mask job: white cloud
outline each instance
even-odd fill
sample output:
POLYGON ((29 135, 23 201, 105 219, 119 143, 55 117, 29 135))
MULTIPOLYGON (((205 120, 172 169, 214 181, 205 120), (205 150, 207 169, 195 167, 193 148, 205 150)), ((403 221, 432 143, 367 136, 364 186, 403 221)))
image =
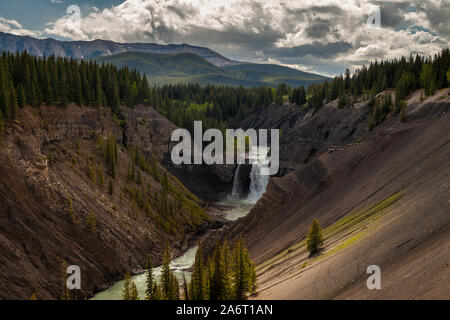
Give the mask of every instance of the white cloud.
POLYGON ((9 33, 22 36, 24 35, 33 36, 38 36, 40 32, 26 29, 18 22, 15 20, 11 19, 7 19, 0 16, 0 32, 9 33))
POLYGON ((375 58, 379 59, 418 52, 425 54, 430 54, 449 44, 449 33, 445 31, 450 29, 448 17, 441 13, 449 7, 446 1, 430 0, 424 1, 421 6, 413 6, 409 1, 382 1, 382 29, 369 28, 366 24, 367 17, 373 12, 374 5, 368 0, 270 0, 230 0, 226 2, 219 0, 128 0, 112 8, 92 12, 83 17, 79 26, 74 25, 69 16, 64 16, 48 25, 45 32, 51 35, 77 40, 91 40, 99 38, 122 42, 186 43, 207 46, 235 59, 259 61, 261 57, 257 52, 262 52, 266 60, 273 59, 283 64, 290 64, 315 69, 324 63, 341 69, 343 64, 352 65, 362 63, 375 58), (414 30, 412 26, 420 26, 420 31, 414 30), (399 29, 393 26, 404 25, 399 29))

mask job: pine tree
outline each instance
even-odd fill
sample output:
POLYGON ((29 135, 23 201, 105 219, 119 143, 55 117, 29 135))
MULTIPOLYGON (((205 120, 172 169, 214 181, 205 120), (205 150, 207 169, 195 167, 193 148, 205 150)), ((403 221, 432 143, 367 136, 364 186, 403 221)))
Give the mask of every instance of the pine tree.
POLYGON ((140 300, 138 293, 137 287, 134 281, 131 280, 130 285, 130 300, 140 300))
POLYGON ((134 180, 133 177, 133 165, 131 162, 128 167, 127 178, 127 182, 132 182, 134 180))
POLYGON ((72 222, 75 222, 75 218, 73 208, 73 202, 71 197, 70 194, 67 201, 68 203, 68 209, 69 217, 72 222))
POLYGON ((84 105, 83 94, 82 86, 82 82, 78 65, 77 66, 76 61, 73 66, 73 79, 72 81, 73 85, 73 89, 74 101, 80 106, 84 105))
POLYGON ((89 227, 91 232, 94 233, 95 233, 96 227, 96 220, 93 213, 91 212, 89 212, 86 219, 86 223, 87 223, 89 227))
POLYGON ((138 171, 138 173, 136 183, 139 185, 141 185, 143 181, 142 175, 141 171, 138 171))
POLYGON ((24 88, 22 84, 19 84, 17 92, 18 94, 18 104, 20 107, 24 107, 26 104, 26 97, 24 88))
POLYGON ((47 64, 44 59, 43 70, 41 70, 43 76, 42 80, 42 84, 44 88, 43 97, 43 98, 47 105, 51 105, 53 101, 53 92, 50 80, 50 76, 48 68, 48 64, 47 64))
POLYGON ((146 267, 146 300, 155 300, 155 294, 154 290, 155 280, 153 276, 153 269, 151 260, 150 255, 147 256, 146 267))
POLYGON ((110 99, 109 103, 111 108, 111 111, 115 114, 117 114, 119 109, 120 103, 119 88, 116 77, 111 77, 110 80, 110 99))
POLYGON ((283 97, 281 93, 281 90, 277 90, 276 94, 275 105, 280 106, 284 105, 283 104, 283 97))
POLYGON ((447 85, 450 85, 450 66, 448 70, 446 73, 447 81, 447 85))
POLYGON ((433 70, 431 65, 429 64, 424 64, 422 67, 422 71, 420 75, 420 80, 421 84, 425 90, 425 95, 428 96, 434 93, 434 87, 435 89, 434 83, 433 70))
POLYGON ((161 300, 163 299, 161 291, 161 287, 155 282, 153 288, 153 294, 154 292, 153 300, 161 300))
POLYGON ((11 86, 9 94, 10 98, 9 106, 11 114, 10 119, 13 120, 17 119, 18 113, 18 105, 16 91, 14 87, 15 86, 11 86))
POLYGON ((183 284, 184 300, 190 300, 189 289, 188 285, 184 272, 182 271, 183 284))
POLYGON ((131 280, 131 276, 129 271, 128 270, 125 276, 122 291, 122 296, 123 300, 131 300, 131 280))
POLYGON ((251 261, 244 243, 242 235, 235 244, 233 251, 234 277, 234 299, 239 300, 244 300, 248 297, 245 295, 251 291, 251 261))
POLYGON ((230 276, 230 272, 226 255, 227 255, 228 250, 226 240, 222 246, 217 242, 211 263, 213 267, 212 270, 212 274, 210 284, 210 300, 229 300, 232 296, 230 276))
POLYGON ((107 140, 106 149, 106 159, 110 169, 111 176, 114 180, 116 176, 116 166, 118 158, 117 143, 117 141, 113 135, 110 135, 107 140))
POLYGON ((171 300, 179 300, 180 298, 180 290, 178 281, 175 275, 172 272, 171 277, 171 284, 169 298, 171 300))
POLYGON ((311 253, 309 254, 314 254, 320 250, 320 246, 323 244, 323 237, 322 230, 319 223, 317 219, 313 219, 313 221, 306 241, 307 245, 307 250, 311 253))
POLYGON ((98 183, 101 188, 103 188, 104 184, 104 178, 103 169, 101 165, 98 165, 97 167, 97 171, 98 183))
POLYGON ((67 271, 68 265, 66 261, 62 261, 61 266, 61 279, 62 289, 61 300, 71 300, 71 299, 68 287, 67 286, 67 271))
POLYGON ((112 196, 114 192, 114 188, 113 184, 112 179, 109 180, 108 193, 111 197, 112 196))
POLYGON ((174 276, 170 268, 171 255, 171 251, 170 246, 167 239, 164 252, 163 257, 161 280, 162 294, 165 299, 172 300, 176 300, 175 292, 174 283, 174 276))
POLYGON ((345 94, 340 97, 339 96, 338 103, 338 107, 340 108, 344 108, 348 106, 349 105, 348 100, 348 96, 345 94))
POLYGON ((250 292, 251 294, 255 294, 257 290, 257 277, 256 270, 255 266, 253 262, 251 262, 250 267, 250 292))
POLYGON ((6 74, 2 69, 2 65, 0 62, 0 111, 3 116, 4 119, 9 120, 11 117, 11 112, 9 104, 9 99, 8 92, 6 88, 6 74))
POLYGON ((204 263, 203 258, 203 254, 201 244, 199 243, 195 258, 194 267, 191 280, 191 287, 190 294, 191 300, 208 300, 208 295, 206 283, 206 272, 204 263))
POLYGON ((95 101, 94 105, 96 106, 100 106, 104 103, 102 103, 103 99, 103 93, 101 79, 100 73, 98 68, 96 68, 95 77, 95 101))
POLYGON ((306 92, 304 86, 301 86, 299 90, 298 99, 297 103, 300 105, 302 105, 306 103, 306 92))

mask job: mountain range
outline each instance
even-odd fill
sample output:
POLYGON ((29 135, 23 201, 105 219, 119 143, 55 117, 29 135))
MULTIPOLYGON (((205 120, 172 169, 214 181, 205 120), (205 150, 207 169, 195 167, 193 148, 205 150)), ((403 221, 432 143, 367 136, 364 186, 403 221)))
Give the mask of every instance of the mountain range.
POLYGON ((264 64, 242 63, 219 67, 197 55, 192 53, 164 54, 156 54, 140 52, 128 52, 110 56, 104 56, 94 59, 100 62, 110 63, 120 67, 126 66, 132 69, 136 69, 148 76, 150 83, 155 84, 182 83, 197 83, 203 85, 210 84, 236 86, 242 85, 248 87, 265 85, 276 86, 280 83, 285 83, 293 87, 306 86, 311 83, 323 81, 328 78, 321 76, 278 65, 264 64))
POLYGON ((31 54, 39 57, 48 56, 52 54, 64 57, 72 57, 78 59, 86 59, 112 55, 127 52, 143 52, 159 54, 193 53, 218 66, 232 65, 239 63, 224 57, 218 53, 207 48, 188 45, 189 44, 177 44, 161 45, 153 43, 120 43, 104 40, 82 41, 61 41, 50 38, 44 39, 38 39, 28 36, 21 36, 0 32, 0 50, 13 52, 26 50, 31 54))
POLYGON ((173 44, 163 45, 152 43, 119 43, 105 40, 83 41, 61 41, 53 39, 38 39, 28 36, 19 36, 0 32, 0 51, 20 52, 25 50, 31 54, 39 57, 53 55, 64 57, 72 57, 78 59, 94 59, 100 62, 111 63, 119 67, 126 66, 137 69, 148 76, 150 83, 155 84, 182 83, 197 83, 203 85, 209 84, 238 86, 242 85, 247 87, 264 85, 275 86, 283 82, 293 87, 306 86, 311 83, 325 81, 327 77, 275 64, 260 64, 235 61, 227 58, 209 48, 194 46, 186 44, 173 44))

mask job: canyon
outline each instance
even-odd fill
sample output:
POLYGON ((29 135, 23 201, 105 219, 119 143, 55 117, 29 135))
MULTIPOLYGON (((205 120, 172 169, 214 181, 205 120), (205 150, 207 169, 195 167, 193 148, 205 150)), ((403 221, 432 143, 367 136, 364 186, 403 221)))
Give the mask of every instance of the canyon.
MULTIPOLYGON (((56 107, 24 108, 16 121, 7 124, 3 133, 0 150, 1 230, 1 273, 2 299, 28 299, 35 291, 41 299, 59 299, 62 260, 82 267, 83 285, 78 298, 88 297, 113 285, 129 269, 134 274, 142 274, 147 253, 157 263, 161 261, 163 243, 168 238, 174 251, 174 258, 183 254, 200 239, 207 253, 218 238, 232 241, 242 235, 257 266, 259 284, 257 299, 404 298, 436 298, 445 295, 446 287, 439 284, 448 280, 449 200, 449 88, 425 99, 416 91, 407 98, 407 122, 391 116, 372 131, 367 130, 369 103, 361 99, 351 108, 340 109, 334 100, 316 112, 288 103, 259 110, 251 114, 239 124, 244 129, 279 129, 282 133, 280 141, 280 170, 277 176, 263 178, 259 174, 262 163, 234 165, 175 165, 170 161, 171 134, 177 127, 152 108, 141 105, 120 109, 120 120, 104 108, 79 107, 73 104, 65 108, 56 107), (173 229, 156 224, 155 216, 136 205, 126 188, 127 174, 133 159, 131 151, 136 146, 170 182, 185 201, 183 210, 172 219, 184 225, 184 229, 173 229), (102 147, 109 136, 114 136, 118 144, 118 166, 113 195, 89 175, 89 165, 103 168, 107 186, 109 178, 102 147), (309 257, 303 245, 312 217, 318 218, 325 231, 325 247, 319 257, 309 257), (365 270, 369 264, 379 264, 383 275, 382 290, 374 294, 365 288, 365 270), (225 200, 247 202, 247 206, 230 210, 225 200), (91 213, 95 218, 95 232, 86 221, 91 213), (225 219, 223 213, 228 210, 232 219, 225 219)), ((162 182, 144 170, 140 171, 149 190, 163 192, 162 182)))

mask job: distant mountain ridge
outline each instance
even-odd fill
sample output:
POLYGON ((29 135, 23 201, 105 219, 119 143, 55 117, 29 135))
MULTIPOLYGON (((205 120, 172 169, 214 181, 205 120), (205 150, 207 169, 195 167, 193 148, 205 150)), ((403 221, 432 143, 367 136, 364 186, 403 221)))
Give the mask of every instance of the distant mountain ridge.
POLYGON ((302 85, 306 86, 312 83, 323 81, 328 78, 316 74, 308 73, 299 70, 277 65, 244 63, 220 67, 216 66, 205 59, 195 54, 189 53, 169 54, 153 54, 141 52, 127 52, 115 55, 99 57, 94 60, 99 62, 110 63, 119 67, 127 66, 131 69, 136 69, 147 75, 150 83, 160 85, 165 84, 188 83, 197 83, 202 85, 211 84, 220 85, 252 87, 265 85, 274 87, 283 82, 293 87, 297 87, 302 85))
POLYGON ((21 36, 0 32, 0 51, 20 52, 25 50, 31 54, 40 57, 54 55, 64 57, 72 57, 76 59, 94 59, 100 62, 111 63, 119 67, 128 66, 148 75, 149 80, 152 84, 195 83, 203 85, 212 84, 217 85, 238 86, 242 85, 248 87, 265 85, 275 86, 283 82, 293 87, 306 86, 312 83, 323 81, 330 78, 319 75, 305 72, 295 69, 278 65, 268 64, 259 64, 233 61, 210 49, 205 47, 192 46, 187 44, 175 44, 161 45, 153 43, 120 43, 104 40, 82 41, 61 41, 49 38, 45 39, 38 39, 28 36, 21 36))
POLYGON ((50 38, 44 39, 38 39, 28 36, 21 36, 0 32, 0 50, 13 52, 26 50, 31 54, 37 56, 48 56, 52 54, 64 57, 71 57, 81 59, 97 58, 101 56, 107 56, 127 52, 144 52, 158 54, 192 53, 197 55, 217 66, 237 65, 239 62, 233 61, 208 48, 188 45, 189 44, 174 44, 162 45, 154 43, 121 43, 105 40, 81 41, 61 41, 50 38))

